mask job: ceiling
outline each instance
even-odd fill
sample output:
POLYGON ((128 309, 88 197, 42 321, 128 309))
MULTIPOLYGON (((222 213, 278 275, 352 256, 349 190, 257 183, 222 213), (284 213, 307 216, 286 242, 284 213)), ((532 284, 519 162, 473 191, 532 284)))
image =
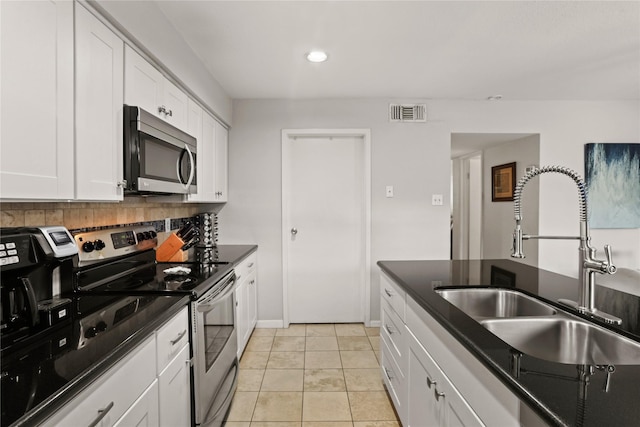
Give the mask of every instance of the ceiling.
POLYGON ((407 98, 483 100, 492 95, 500 95, 506 100, 640 100, 640 1, 357 1, 191 1, 163 0, 156 3, 229 95, 235 99, 260 98, 306 99, 313 98, 407 98), (321 65, 307 62, 304 54, 313 49, 326 49, 330 59, 321 65))

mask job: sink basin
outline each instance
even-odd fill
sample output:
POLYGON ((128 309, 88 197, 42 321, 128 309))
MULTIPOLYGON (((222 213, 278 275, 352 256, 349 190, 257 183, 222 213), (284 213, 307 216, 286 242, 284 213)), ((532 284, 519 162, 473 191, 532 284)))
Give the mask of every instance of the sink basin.
POLYGON ((529 316, 546 316, 553 315, 557 313, 556 309, 551 306, 517 291, 507 289, 487 288, 458 288, 456 289, 437 289, 436 292, 442 297, 468 315, 478 320, 485 318, 507 318, 529 316))
POLYGON ((608 330, 582 320, 567 315, 535 318, 487 319, 479 321, 483 326, 508 344, 522 353, 553 362, 572 364, 592 364, 596 365, 619 364, 640 364, 640 344, 608 330))

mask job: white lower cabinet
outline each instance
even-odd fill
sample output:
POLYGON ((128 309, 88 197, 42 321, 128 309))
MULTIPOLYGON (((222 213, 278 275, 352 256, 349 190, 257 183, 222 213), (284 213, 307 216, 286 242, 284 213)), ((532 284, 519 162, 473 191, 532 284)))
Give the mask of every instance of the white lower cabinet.
POLYGON ((381 366, 383 379, 403 426, 407 427, 490 426, 508 427, 521 425, 519 417, 520 400, 510 391, 472 354, 414 300, 384 273, 381 277, 381 346, 382 357, 381 366))
POLYGON ((239 264, 235 269, 238 285, 236 289, 236 311, 238 346, 238 357, 241 356, 257 322, 257 254, 254 252, 239 264))
POLYGON ((160 374, 158 378, 159 386, 159 425, 164 426, 178 427, 183 426, 187 427, 191 425, 190 412, 190 371, 189 346, 185 345, 178 355, 175 358, 160 374))
POLYGON ((462 426, 471 427, 484 425, 473 410, 451 383, 446 375, 439 368, 429 354, 413 335, 409 334, 408 401, 407 400, 408 419, 407 426, 420 427, 447 427, 462 426))
POLYGON ((52 417, 44 422, 44 426, 83 426, 94 425, 102 427, 111 426, 124 415, 155 379, 156 375, 155 353, 156 349, 155 338, 151 336, 90 385, 52 417))
POLYGON ((91 384, 41 425, 48 426, 87 426, 110 427, 149 426, 186 427, 191 426, 191 382, 188 334, 188 308, 185 307, 91 384))
POLYGON ((113 427, 129 427, 133 426, 138 427, 154 427, 159 425, 158 408, 159 410, 158 391, 158 382, 156 379, 116 423, 113 427))

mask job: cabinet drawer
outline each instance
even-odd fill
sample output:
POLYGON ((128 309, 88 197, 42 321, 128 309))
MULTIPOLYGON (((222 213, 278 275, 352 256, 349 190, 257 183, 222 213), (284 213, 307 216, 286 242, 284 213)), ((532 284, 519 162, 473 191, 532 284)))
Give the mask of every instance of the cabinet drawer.
POLYGON ((402 422, 404 423, 406 408, 406 378, 403 376, 393 358, 391 355, 391 351, 384 340, 381 340, 381 347, 382 357, 380 367, 381 365, 381 373, 383 380, 388 392, 392 399, 396 410, 402 422))
POLYGON ((256 252, 251 254, 240 263, 234 269, 236 276, 236 280, 240 283, 247 278, 248 278, 251 273, 255 272, 257 264, 257 256, 256 252))
POLYGON ((387 345, 391 355, 395 360, 401 370, 402 375, 406 373, 407 359, 407 331, 404 324, 388 302, 382 300, 382 311, 380 332, 381 338, 387 345))
POLYGON ((120 418, 156 378, 155 353, 156 349, 154 337, 151 336, 99 378, 66 405, 51 418, 45 421, 43 425, 48 426, 83 426, 90 425, 101 416, 101 422, 97 424, 102 427, 111 426, 120 418))
POLYGON ((157 373, 160 374, 179 352, 188 342, 189 337, 188 308, 186 307, 164 325, 156 332, 157 344, 157 373))
POLYGON ((381 274, 380 284, 380 288, 382 299, 383 300, 387 301, 396 312, 404 323, 405 317, 406 295, 404 291, 385 274, 381 274))

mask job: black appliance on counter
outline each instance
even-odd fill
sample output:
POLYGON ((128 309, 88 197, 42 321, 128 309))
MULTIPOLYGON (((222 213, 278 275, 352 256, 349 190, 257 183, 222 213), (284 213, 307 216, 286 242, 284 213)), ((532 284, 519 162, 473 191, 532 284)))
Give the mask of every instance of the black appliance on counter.
MULTIPOLYGON (((91 304, 95 296, 112 296, 121 295, 146 297, 154 295, 189 295, 192 301, 190 305, 193 394, 194 400, 193 419, 196 426, 221 426, 228 411, 238 378, 237 344, 237 332, 235 314, 235 274, 229 262, 220 262, 210 258, 205 262, 167 263, 156 263, 154 249, 158 243, 157 232, 150 226, 135 227, 123 227, 79 233, 74 236, 80 250, 78 267, 75 271, 75 284, 79 307, 84 308, 91 304)), ((92 324, 87 323, 84 334, 99 334, 109 330, 109 325, 97 318, 92 324)))
POLYGON ((71 300, 67 296, 72 290, 71 275, 74 261, 77 257, 77 248, 72 237, 64 227, 41 227, 37 228, 0 228, 1 322, 1 346, 3 355, 13 347, 45 335, 50 328, 71 318, 71 300))

